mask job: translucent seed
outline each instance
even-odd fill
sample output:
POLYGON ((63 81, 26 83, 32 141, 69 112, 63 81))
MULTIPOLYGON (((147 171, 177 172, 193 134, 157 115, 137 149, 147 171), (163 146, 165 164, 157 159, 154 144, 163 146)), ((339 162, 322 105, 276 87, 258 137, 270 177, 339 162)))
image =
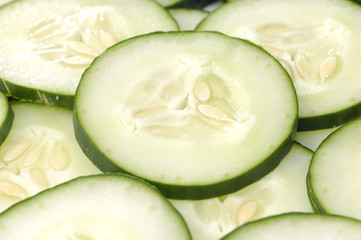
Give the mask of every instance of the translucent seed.
POLYGON ((131 114, 126 107, 122 106, 117 113, 117 116, 120 122, 122 127, 127 131, 131 133, 136 131, 137 130, 137 126, 131 114))
POLYGON ((240 225, 246 222, 251 220, 252 216, 253 218, 257 210, 257 202, 253 201, 249 201, 244 204, 238 209, 237 216, 237 221, 238 225, 240 225))
POLYGON ((167 108, 165 107, 158 107, 156 108, 151 108, 139 110, 134 113, 133 114, 134 117, 139 118, 144 118, 159 114, 163 113, 167 111, 167 108))
POLYGON ((114 36, 107 32, 101 32, 99 36, 101 42, 105 48, 107 48, 113 45, 117 42, 114 37, 114 36))
POLYGON ((22 162, 23 166, 25 167, 29 167, 37 163, 40 159, 41 155, 43 151, 43 146, 39 144, 40 145, 37 145, 33 148, 23 157, 22 162))
POLYGON ((310 68, 309 63, 305 56, 303 55, 296 55, 295 58, 294 63, 295 61, 295 66, 297 70, 301 76, 301 77, 305 77, 309 76, 310 72, 310 68))
POLYGON ((80 233, 73 233, 72 236, 68 236, 68 240, 94 240, 94 238, 88 236, 80 233))
POLYGON ((42 169, 35 167, 30 169, 30 174, 33 181, 38 185, 44 188, 49 187, 49 184, 46 176, 42 169))
POLYGON ((222 81, 219 77, 214 74, 209 74, 207 77, 207 81, 209 86, 211 90, 211 95, 215 98, 224 98, 226 94, 226 89, 222 81))
POLYGON ((208 100, 210 98, 211 94, 211 90, 208 84, 204 81, 198 81, 194 89, 194 94, 197 99, 204 102, 208 100))
POLYGON ((225 121, 230 120, 225 112, 224 113, 221 109, 208 105, 204 104, 200 104, 199 106, 198 104, 198 109, 200 113, 209 118, 212 118, 221 121, 225 121))
POLYGON ((37 53, 46 58, 52 60, 59 60, 69 55, 69 53, 63 49, 51 49, 47 50, 43 50, 37 51, 37 53))
POLYGON ((6 161, 12 161, 20 157, 25 151, 28 147, 29 145, 29 141, 23 141, 21 142, 16 144, 11 147, 7 150, 6 151, 3 157, 3 160, 6 161))
POLYGON ((50 34, 40 39, 41 43, 46 45, 51 44, 61 44, 64 40, 67 35, 67 33, 63 32, 55 32, 54 34, 50 34))
POLYGON ((167 126, 164 126, 159 125, 155 126, 151 126, 144 128, 149 131, 153 134, 159 137, 168 138, 175 138, 180 137, 181 133, 175 128, 167 126))
POLYGON ((1 193, 13 198, 23 199, 27 197, 29 195, 27 191, 19 185, 10 181, 6 180, 0 180, 0 193, 1 193))
POLYGON ((59 23, 53 22, 55 21, 51 21, 47 22, 43 21, 36 24, 32 27, 30 28, 29 32, 29 36, 32 37, 38 38, 43 37, 54 32, 56 29, 60 27, 59 23))
POLYGON ((98 15, 93 22, 91 26, 91 28, 92 32, 97 33, 95 32, 99 32, 101 31, 105 28, 104 19, 102 16, 98 15))
POLYGON ((63 62, 70 65, 77 66, 86 66, 90 64, 93 60, 93 58, 84 57, 80 56, 75 56, 71 57, 68 57, 63 59, 63 62))
POLYGON ((328 57, 321 63, 320 68, 320 78, 323 79, 328 78, 334 71, 336 67, 337 61, 336 57, 332 56, 330 57, 328 57))
POLYGON ((66 46, 71 50, 76 53, 85 55, 94 57, 98 55, 98 52, 88 45, 82 42, 78 41, 67 41, 63 43, 66 46))
POLYGON ((53 151, 51 156, 50 163, 51 167, 56 170, 63 170, 69 166, 70 162, 70 156, 68 156, 67 152, 62 144, 58 143, 55 150, 53 151))

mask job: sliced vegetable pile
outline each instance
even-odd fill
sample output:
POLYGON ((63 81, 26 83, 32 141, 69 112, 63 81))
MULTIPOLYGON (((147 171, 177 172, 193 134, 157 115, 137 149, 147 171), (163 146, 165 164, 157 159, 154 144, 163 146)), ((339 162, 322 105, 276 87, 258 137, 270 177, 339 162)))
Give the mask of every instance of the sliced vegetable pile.
POLYGON ((361 6, 357 1, 343 0, 156 0, 16 0, 0 2, 0 240, 37 239, 97 240, 104 239, 185 239, 206 240, 229 239, 359 239, 361 235, 361 183, 360 178, 361 130, 361 46, 361 6))

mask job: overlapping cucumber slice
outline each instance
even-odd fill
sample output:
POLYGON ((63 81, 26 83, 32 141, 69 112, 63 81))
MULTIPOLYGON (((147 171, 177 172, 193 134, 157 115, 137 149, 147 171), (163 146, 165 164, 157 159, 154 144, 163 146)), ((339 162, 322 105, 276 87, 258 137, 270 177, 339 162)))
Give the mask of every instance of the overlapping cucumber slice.
POLYGON ((290 75, 296 88, 299 100, 300 112, 299 130, 306 131, 335 127, 361 115, 361 88, 359 82, 361 78, 361 68, 359 67, 361 51, 360 41, 361 37, 361 6, 350 1, 308 0, 291 0, 287 1, 279 0, 244 0, 225 4, 206 18, 196 29, 201 30, 213 30, 222 32, 229 35, 249 40, 261 46, 279 60, 290 75))
POLYGON ((0 148, 0 211, 21 200, 29 197, 47 188, 51 187, 79 176, 100 173, 100 172, 83 153, 76 141, 74 134, 72 123, 72 111, 54 106, 46 106, 41 104, 25 103, 12 103, 11 106, 15 114, 13 125, 7 138, 0 148))
POLYGON ((169 198, 192 199, 203 199, 231 193, 256 181, 274 169, 291 148, 297 121, 297 104, 295 92, 289 76, 276 60, 260 48, 246 41, 213 32, 171 32, 167 33, 155 33, 130 39, 108 49, 87 69, 82 78, 75 97, 74 120, 76 138, 85 153, 103 172, 127 172, 143 178, 157 186, 163 194, 169 198))
POLYGON ((286 213, 288 214, 279 215, 266 218, 243 225, 222 239, 223 240, 267 240, 271 239, 284 240, 294 239, 295 240, 303 240, 307 239, 312 240, 356 240, 360 239, 361 233, 361 221, 341 216, 333 215, 328 215, 305 213, 286 213))
POLYGON ((134 177, 119 175, 97 175, 78 178, 42 192, 11 207, 0 215, 0 235, 2 240, 29 239, 76 240, 117 239, 130 239, 139 240, 143 239, 160 240, 191 240, 190 235, 184 220, 169 202, 153 187, 134 177))
POLYGON ((171 200, 173 204, 184 217, 191 231, 194 240, 218 240, 241 225, 247 222, 273 215, 289 212, 312 212, 312 208, 307 194, 306 177, 310 162, 313 152, 297 143, 295 143, 290 151, 277 168, 260 180, 234 193, 216 198, 195 201, 179 200, 171 200))
POLYGON ((361 169, 361 160, 360 156, 361 152, 361 119, 357 119, 348 123, 332 133, 323 141, 316 151, 312 159, 307 180, 309 189, 309 195, 315 209, 316 210, 323 213, 330 213, 348 216, 361 219, 360 191, 361 187, 360 175, 361 169))
POLYGON ((53 105, 58 105, 72 108, 74 94, 81 76, 92 60, 110 46, 119 41, 141 34, 157 31, 169 31, 178 29, 177 24, 164 8, 155 2, 148 0, 141 1, 127 0, 55 0, 51 1, 43 0, 28 0, 26 1, 14 1, 0 8, 0 20, 1 24, 0 37, 0 91, 16 98, 53 105))

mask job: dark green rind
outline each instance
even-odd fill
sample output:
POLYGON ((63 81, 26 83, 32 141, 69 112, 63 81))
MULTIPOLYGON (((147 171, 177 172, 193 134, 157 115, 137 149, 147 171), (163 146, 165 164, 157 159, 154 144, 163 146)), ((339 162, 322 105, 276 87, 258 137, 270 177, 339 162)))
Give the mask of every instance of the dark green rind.
MULTIPOLYGON (((329 214, 329 213, 322 205, 321 201, 318 199, 317 194, 316 195, 314 189, 312 186, 312 166, 317 154, 317 149, 314 153, 312 158, 311 159, 309 168, 308 173, 306 178, 307 190, 308 196, 312 206, 313 210, 316 212, 324 214, 329 214)), ((331 133, 330 134, 319 146, 318 148, 319 148, 326 143, 330 136, 331 136, 338 133, 341 129, 342 132, 342 128, 346 126, 347 125, 344 125, 342 126, 331 133)))
MULTIPOLYGON (((5 141, 9 133, 13 123, 14 117, 14 113, 11 107, 9 101, 7 104, 7 112, 6 116, 0 124, 0 145, 5 141)), ((6 98, 4 94, 0 97, 6 98)), ((8 101, 7 99, 4 100, 8 101)))
POLYGON ((170 7, 183 8, 188 8, 201 9, 207 6, 207 5, 212 3, 216 1, 217 0, 184 0, 177 4, 176 4, 170 7))
POLYGON ((357 117, 361 116, 361 102, 360 102, 346 109, 336 112, 320 116, 299 118, 298 132, 299 131, 308 131, 324 129, 337 127, 350 121, 357 118, 357 117))
POLYGON ((73 95, 69 95, 50 92, 31 88, 15 84, 0 78, 0 92, 3 92, 6 96, 11 97, 18 100, 23 101, 38 103, 57 106, 66 108, 71 109, 73 108, 73 103, 74 97, 73 95))
POLYGON ((324 208, 323 208, 321 204, 319 204, 319 201, 316 196, 313 190, 311 182, 312 180, 312 178, 310 174, 308 174, 306 179, 307 187, 307 191, 309 199, 311 203, 311 205, 314 211, 318 213, 327 214, 327 210, 326 212, 324 208))
MULTIPOLYGON (((296 218, 300 217, 305 218, 334 218, 335 220, 340 219, 338 220, 348 221, 352 222, 361 226, 361 221, 357 219, 347 217, 343 216, 328 214, 311 213, 295 212, 288 212, 290 213, 286 213, 272 216, 260 219, 246 223, 242 225, 226 235, 222 238, 219 240, 227 240, 238 239, 237 236, 239 233, 245 229, 250 228, 257 227, 257 225, 262 225, 270 223, 279 219, 286 218, 291 218, 290 222, 292 218, 296 218)), ((307 232, 307 229, 303 230, 307 232)))
MULTIPOLYGON (((167 198, 172 199, 197 200, 211 198, 232 193, 257 181, 276 168, 281 161, 288 153, 292 147, 297 124, 295 119, 295 122, 292 132, 274 152, 258 165, 249 170, 243 174, 227 180, 207 185, 179 185, 165 184, 145 179, 147 181, 158 188, 161 193, 167 198)), ((84 153, 93 163, 97 167, 102 171, 106 173, 124 173, 133 175, 117 165, 102 152, 98 148, 93 142, 81 125, 78 118, 76 108, 74 108, 74 126, 75 136, 80 146, 84 153)))
MULTIPOLYGON (((121 178, 125 178, 138 184, 143 184, 144 188, 148 188, 148 190, 153 192, 160 197, 163 201, 173 212, 178 218, 180 223, 184 224, 184 232, 186 237, 190 240, 192 239, 190 232, 186 223, 182 215, 178 211, 159 191, 159 190, 147 182, 141 179, 131 175, 123 174, 102 174, 85 176, 81 176, 66 182, 57 185, 51 188, 46 189, 36 194, 14 204, 10 207, 4 211, 0 213, 0 223, 3 215, 11 214, 11 212, 15 211, 19 208, 21 208, 29 202, 34 201, 38 198, 47 198, 47 195, 55 191, 62 191, 63 188, 73 184, 77 184, 77 182, 86 180, 90 178, 96 178, 100 179, 109 178, 115 178, 119 179, 121 178)), ((1 222, 0 225, 1 228, 1 222)))

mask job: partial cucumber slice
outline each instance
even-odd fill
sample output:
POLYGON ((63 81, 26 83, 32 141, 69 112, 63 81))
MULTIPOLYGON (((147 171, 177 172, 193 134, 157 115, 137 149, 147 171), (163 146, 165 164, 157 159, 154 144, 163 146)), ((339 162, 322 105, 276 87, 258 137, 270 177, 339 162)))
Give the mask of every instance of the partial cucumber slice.
POLYGON ((13 97, 53 105, 58 105, 73 108, 73 96, 81 76, 86 67, 92 62, 93 58, 118 41, 141 34, 156 31, 165 31, 178 30, 177 24, 167 11, 154 1, 146 0, 51 0, 28 0, 24 1, 15 1, 0 8, 0 21, 2 25, 0 31, 0 90, 13 97))
POLYGON ((361 118, 348 123, 334 132, 325 139, 316 151, 310 165, 308 179, 309 195, 314 207, 317 211, 343 215, 361 219, 361 207, 360 203, 361 191, 361 183, 360 179, 361 165, 361 118))
POLYGON ((0 235, 2 240, 29 239, 69 240, 120 239, 181 240, 191 240, 189 232, 182 218, 169 202, 153 187, 132 177, 120 175, 96 175, 76 179, 40 193, 11 207, 0 215, 0 235))
POLYGON ((315 151, 326 137, 329 135, 339 127, 334 127, 336 128, 323 129, 319 130, 307 131, 297 132, 294 140, 300 143, 313 151, 315 151))
POLYGON ((168 10, 178 23, 180 28, 180 30, 194 30, 194 29, 201 21, 203 19, 208 15, 208 12, 202 10, 194 9, 174 8, 168 10))
POLYGON ((318 0, 286 0, 244 0, 225 4, 211 14, 198 26, 196 30, 213 30, 222 32, 229 35, 246 39, 260 45, 280 61, 292 78, 297 91, 300 107, 299 131, 307 131, 335 127, 361 115, 361 86, 359 82, 361 75, 361 70, 359 66, 361 51, 360 41, 361 37, 361 6, 350 1, 318 0))
POLYGON ((272 170, 290 150, 297 120, 297 105, 295 91, 288 75, 275 59, 254 44, 214 32, 188 32, 155 33, 130 39, 110 48, 91 65, 84 74, 76 93, 74 122, 77 140, 85 153, 100 169, 106 172, 124 171, 136 175, 153 183, 169 198, 196 199, 215 197, 233 192, 259 179, 272 170))
POLYGON ((61 108, 29 103, 12 103, 12 107, 15 113, 15 117, 14 122, 8 137, 2 145, 0 149, 0 212, 20 200, 26 198, 35 194, 42 190, 82 175, 95 174, 100 172, 83 153, 76 141, 74 134, 72 123, 72 111, 61 108))
MULTIPOLYGON (((8 135, 13 123, 14 115, 13 111, 9 104, 8 100, 4 94, 2 93, 0 93, 0 145, 4 142, 8 135)), ((1 162, 0 164, 0 169, 1 167, 1 162)))
POLYGON ((303 213, 289 213, 287 214, 270 217, 246 224, 242 226, 222 239, 223 240, 268 240, 272 239, 283 240, 332 240, 359 240, 361 235, 361 221, 336 215, 327 215, 303 213))
POLYGON ((235 193, 217 198, 196 201, 174 200, 171 201, 174 205, 184 217, 191 231, 194 240, 217 240, 244 223, 269 216, 293 211, 304 212, 312 212, 312 208, 307 194, 306 177, 310 162, 313 152, 297 143, 295 143, 290 151, 277 168, 260 180, 235 193))

